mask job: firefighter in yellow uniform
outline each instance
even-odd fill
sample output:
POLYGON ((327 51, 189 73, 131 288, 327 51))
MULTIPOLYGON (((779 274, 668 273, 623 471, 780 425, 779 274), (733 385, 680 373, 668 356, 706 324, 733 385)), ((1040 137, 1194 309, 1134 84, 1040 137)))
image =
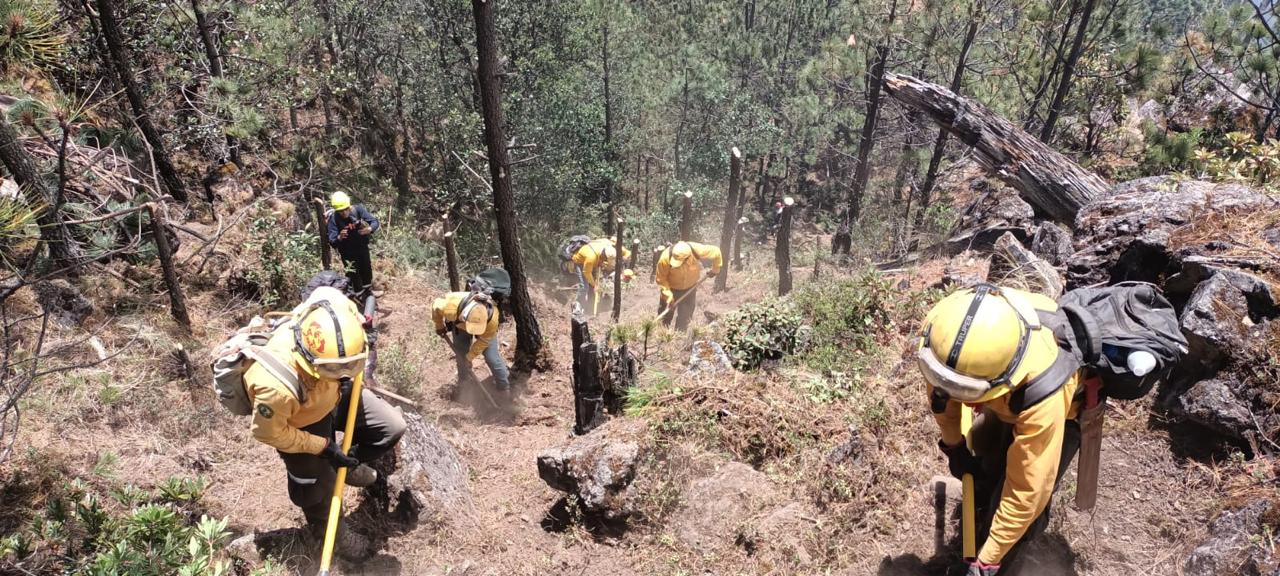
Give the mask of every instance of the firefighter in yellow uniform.
POLYGON ((675 322, 677 331, 687 329, 696 306, 696 289, 702 278, 703 265, 709 263, 711 268, 706 277, 711 279, 720 273, 723 263, 721 251, 717 246, 680 240, 662 252, 656 265, 655 280, 660 289, 659 315, 663 314, 663 325, 671 326, 672 315, 676 316, 675 322), (676 309, 668 312, 667 308, 674 305, 676 309))
POLYGON ((978 524, 976 542, 980 543, 976 558, 966 558, 968 576, 993 576, 1013 562, 1022 543, 1038 535, 1047 526, 1049 504, 1061 476, 1080 446, 1080 427, 1076 419, 1081 405, 1076 393, 1081 381, 1081 365, 1070 351, 1060 347, 1049 326, 1042 325, 1037 311, 1054 312, 1058 304, 1045 296, 985 284, 951 294, 934 306, 925 319, 917 361, 926 382, 932 411, 941 431, 940 448, 948 458, 950 471, 958 478, 967 473, 974 474, 978 524), (975 418, 967 438, 960 433, 961 403, 982 411, 975 418))
MULTIPOLYGON (((345 455, 334 438, 334 429, 345 427, 352 381, 362 378, 368 353, 362 315, 356 305, 334 288, 318 288, 309 300, 296 310, 292 325, 277 329, 265 347, 275 363, 294 373, 300 390, 276 377, 261 360, 244 372, 243 381, 253 408, 251 432, 255 439, 278 450, 287 470, 289 498, 301 508, 312 532, 323 534, 338 468, 347 467, 346 484, 361 488, 375 483, 377 471, 362 462, 372 462, 394 447, 407 426, 400 412, 364 388, 359 399, 359 411, 351 449, 345 455)), ((342 528, 336 545, 338 553, 347 557, 363 557, 368 551, 368 542, 363 536, 342 528)))
MULTIPOLYGON (((617 263, 617 252, 613 238, 598 238, 579 248, 571 259, 577 271, 579 282, 576 299, 586 313, 595 314, 600 291, 600 281, 603 276, 615 270, 617 263)), ((624 281, 629 281, 634 275, 633 271, 625 268, 625 262, 631 258, 631 251, 623 246, 622 251, 624 281)))
POLYGON ((469 292, 450 292, 433 302, 432 317, 436 333, 442 337, 451 332, 459 383, 477 381, 471 367, 475 359, 483 355, 494 379, 495 386, 500 393, 510 394, 509 368, 501 355, 497 335, 500 322, 500 312, 497 305, 485 294, 469 292))

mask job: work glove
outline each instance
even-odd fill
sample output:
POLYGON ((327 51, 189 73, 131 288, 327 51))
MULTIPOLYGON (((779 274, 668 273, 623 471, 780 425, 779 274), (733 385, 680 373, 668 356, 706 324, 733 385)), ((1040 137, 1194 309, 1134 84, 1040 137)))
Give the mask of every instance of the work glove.
POLYGON ((442 328, 437 328, 435 331, 438 337, 444 337, 447 335, 448 331, 447 327, 440 327, 442 328))
POLYGON ((663 289, 661 292, 661 296, 663 301, 669 303, 673 300, 673 292, 667 289, 663 289))
POLYGON ((955 446, 947 446, 940 440, 938 446, 947 457, 949 469, 953 477, 960 479, 966 474, 972 474, 976 480, 982 473, 981 460, 971 452, 963 441, 955 446))
POLYGON ((360 464, 359 460, 343 453, 340 446, 336 444, 333 440, 329 440, 325 447, 319 455, 328 460, 335 469, 344 467, 353 468, 360 464))
POLYGON ((709 271, 707 274, 707 278, 715 278, 719 273, 719 271, 718 271, 712 270, 714 271, 709 271))
POLYGON ((974 559, 967 562, 968 566, 966 576, 994 576, 1000 571, 1000 564, 986 564, 976 559, 974 559))
POLYGON ((346 239, 348 234, 348 230, 347 229, 343 229, 339 232, 338 237, 339 240, 344 240, 346 239))

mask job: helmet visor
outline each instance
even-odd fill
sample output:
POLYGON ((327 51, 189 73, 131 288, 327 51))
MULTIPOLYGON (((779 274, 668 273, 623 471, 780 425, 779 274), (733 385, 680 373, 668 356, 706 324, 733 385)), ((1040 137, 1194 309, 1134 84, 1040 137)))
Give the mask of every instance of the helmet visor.
POLYGON ((963 402, 972 402, 983 401, 993 389, 992 383, 987 380, 967 376, 953 370, 937 359, 931 349, 922 346, 917 352, 917 362, 920 370, 924 377, 933 387, 944 391, 953 399, 963 402))
POLYGON ((338 380, 344 378, 353 378, 364 371, 367 359, 367 353, 362 353, 357 355, 340 358, 318 358, 312 364, 320 378, 338 380))

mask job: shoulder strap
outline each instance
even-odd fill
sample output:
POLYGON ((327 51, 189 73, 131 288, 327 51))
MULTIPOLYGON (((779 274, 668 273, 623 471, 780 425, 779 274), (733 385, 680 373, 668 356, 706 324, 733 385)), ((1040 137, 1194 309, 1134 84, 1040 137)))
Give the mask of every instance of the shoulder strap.
POLYGON ((1068 321, 1085 364, 1095 364, 1102 355, 1102 344, 1100 327, 1094 315, 1084 307, 1073 303, 1061 304, 1061 309, 1068 321))
POLYGON ((298 399, 301 404, 307 401, 305 389, 295 372, 283 363, 265 348, 258 346, 248 346, 243 349, 243 353, 263 366, 265 370, 288 387, 298 399))
POLYGON ((1027 408, 1037 404, 1059 390, 1079 367, 1073 355, 1060 349, 1057 357, 1050 367, 1012 392, 1008 404, 1011 411, 1016 414, 1027 408))

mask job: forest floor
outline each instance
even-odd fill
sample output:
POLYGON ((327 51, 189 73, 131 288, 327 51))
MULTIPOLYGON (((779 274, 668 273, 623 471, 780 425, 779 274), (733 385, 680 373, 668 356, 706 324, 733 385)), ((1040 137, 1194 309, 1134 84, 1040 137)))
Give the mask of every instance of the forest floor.
MULTIPOLYGON (((669 426, 681 405, 623 417, 667 443, 663 454, 680 454, 650 469, 667 473, 676 492, 668 513, 622 531, 604 534, 578 526, 548 530, 547 514, 563 496, 539 479, 535 461, 540 452, 570 440, 573 421, 568 303, 573 294, 568 279, 535 283, 534 301, 554 367, 520 381, 517 406, 494 409, 473 392, 456 394, 451 352, 434 337, 429 306, 440 291, 439 280, 417 272, 386 280, 379 321, 380 385, 419 402, 416 410, 454 445, 468 471, 472 510, 388 532, 376 557, 360 565, 340 564, 341 574, 524 575, 829 574, 944 575, 957 558, 953 498, 936 499, 936 481, 947 469, 935 446, 936 431, 911 365, 904 361, 905 332, 881 342, 882 357, 863 376, 859 393, 833 402, 804 402, 803 378, 784 370, 726 377, 714 385, 728 396, 706 402, 765 402, 779 422, 800 422, 794 450, 743 464, 733 446, 715 442, 716 431, 684 435, 669 426), (832 481, 814 465, 851 440, 868 446, 848 473, 865 507, 835 506, 819 497, 832 481), (867 410, 871 403, 883 409, 872 425, 867 410)), ((185 338, 154 326, 170 326, 158 301, 140 304, 113 324, 61 330, 57 340, 71 343, 97 333, 107 349, 127 352, 97 367, 57 377, 29 395, 20 444, 8 471, 0 471, 6 491, 0 529, 8 529, 40 510, 39 489, 17 491, 14 471, 36 468, 106 486, 130 483, 148 487, 172 476, 203 476, 209 483, 203 506, 214 517, 226 517, 237 534, 293 529, 302 517, 286 496, 283 466, 271 449, 250 439, 246 423, 219 410, 204 384, 181 378, 168 359, 172 344, 185 338)), ((1028 555, 1023 574, 1111 576, 1138 574, 1181 574, 1181 563, 1228 496, 1248 489, 1252 463, 1232 455, 1199 432, 1164 423, 1142 401, 1120 405, 1108 416, 1098 505, 1092 514, 1073 510, 1074 465, 1055 500, 1052 525, 1028 555)), ((696 326, 776 292, 771 247, 752 247, 747 269, 731 272, 729 292, 700 294, 696 326)), ((210 292, 194 296, 196 363, 207 362, 207 350, 244 319, 251 306, 210 292)), ((658 330, 649 349, 640 388, 682 381, 691 341, 712 332, 697 326, 689 336, 658 330)), ((626 291, 622 323, 638 323, 655 312, 656 292, 644 271, 626 291)), ((899 273, 894 281, 907 290, 919 290, 941 277, 940 260, 899 273)), ((284 573, 314 573, 313 551, 301 545, 278 551, 284 573)), ((507 323, 500 334, 504 355, 511 358, 515 328, 507 323)), ((348 509, 360 507, 361 493, 348 488, 348 509)), ((812 269, 796 269, 797 282, 808 281, 812 269)))

